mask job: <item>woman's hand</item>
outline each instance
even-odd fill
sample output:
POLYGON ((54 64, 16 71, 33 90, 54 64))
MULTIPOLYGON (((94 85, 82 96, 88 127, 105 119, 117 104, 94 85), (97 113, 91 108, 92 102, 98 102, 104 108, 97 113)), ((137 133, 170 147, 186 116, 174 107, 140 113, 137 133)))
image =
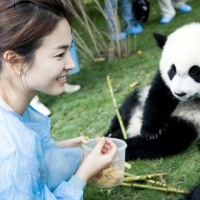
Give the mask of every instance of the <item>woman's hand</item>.
POLYGON ((86 144, 88 143, 84 136, 79 136, 81 137, 78 137, 66 140, 60 141, 56 143, 58 147, 62 148, 75 147, 79 146, 81 143, 86 144))
POLYGON ((93 150, 85 159, 79 168, 75 175, 87 181, 97 173, 106 168, 112 161, 115 155, 117 150, 117 146, 110 140, 107 138, 104 137, 100 139, 97 144, 93 150))

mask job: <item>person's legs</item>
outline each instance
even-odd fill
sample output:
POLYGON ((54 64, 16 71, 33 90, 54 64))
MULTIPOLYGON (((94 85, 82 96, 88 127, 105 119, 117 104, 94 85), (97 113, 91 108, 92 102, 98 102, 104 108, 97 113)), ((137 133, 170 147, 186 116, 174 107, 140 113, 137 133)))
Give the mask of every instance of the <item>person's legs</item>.
POLYGON ((122 16, 124 20, 125 24, 125 31, 126 29, 127 33, 132 34, 137 34, 142 32, 143 30, 142 26, 136 22, 135 18, 132 12, 132 4, 130 0, 121 0, 121 6, 122 16))
POLYGON ((104 11, 107 17, 107 27, 110 37, 111 35, 112 40, 117 40, 115 39, 121 40, 125 39, 127 37, 127 33, 125 32, 121 32, 117 19, 117 1, 115 0, 105 0, 104 9, 104 11))
POLYGON ((173 5, 172 0, 158 0, 159 5, 161 10, 162 16, 165 16, 174 17, 176 13, 173 5))
POLYGON ((173 3, 174 8, 178 8, 182 6, 186 3, 186 0, 172 0, 172 5, 173 3))
POLYGON ((132 5, 130 0, 121 0, 121 8, 122 16, 124 20, 125 24, 125 29, 127 29, 127 28, 135 25, 136 23, 134 15, 133 15, 131 7, 132 5))
POLYGON ((160 21, 161 24, 165 24, 171 22, 173 19, 176 13, 175 9, 173 5, 172 0, 158 0, 159 6, 161 10, 162 17, 160 21))

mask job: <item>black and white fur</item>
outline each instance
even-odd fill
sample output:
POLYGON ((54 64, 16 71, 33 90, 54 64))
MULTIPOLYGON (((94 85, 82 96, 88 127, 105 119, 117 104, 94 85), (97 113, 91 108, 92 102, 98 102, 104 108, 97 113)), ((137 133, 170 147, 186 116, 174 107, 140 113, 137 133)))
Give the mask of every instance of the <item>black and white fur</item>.
MULTIPOLYGON (((125 126, 128 137, 126 140, 128 146, 126 150, 126 160, 141 159, 152 159, 176 154, 187 149, 191 143, 193 141, 199 137, 200 129, 200 23, 191 23, 178 29, 167 37, 157 34, 153 34, 159 46, 162 50, 162 53, 158 70, 150 86, 137 89, 134 91, 125 99, 120 108, 120 113, 125 126)), ((123 139, 120 126, 117 117, 114 116, 106 136, 119 138, 123 139)), ((200 183, 186 196, 185 195, 184 200, 200 200, 200 183)))
MULTIPOLYGON (((125 99, 120 108, 120 112, 127 132, 128 138, 126 141, 128 145, 126 152, 126 160, 139 159, 149 159, 169 156, 180 152, 186 149, 191 143, 193 141, 199 137, 200 127, 200 23, 191 23, 178 29, 167 37, 156 34, 154 36, 160 48, 162 48, 162 53, 158 70, 153 80, 151 85, 146 87, 137 89, 134 91, 125 99)), ((113 117, 109 130, 105 135, 111 137, 122 138, 121 129, 116 116, 113 117)))

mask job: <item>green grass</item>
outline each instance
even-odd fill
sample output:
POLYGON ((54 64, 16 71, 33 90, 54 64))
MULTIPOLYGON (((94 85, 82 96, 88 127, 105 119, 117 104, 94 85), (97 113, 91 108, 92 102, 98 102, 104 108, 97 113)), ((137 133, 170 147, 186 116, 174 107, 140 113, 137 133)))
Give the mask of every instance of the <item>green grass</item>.
MULTIPOLYGON (((113 89, 119 106, 125 97, 134 89, 129 88, 129 84, 135 81, 139 81, 139 87, 149 84, 157 69, 161 52, 152 36, 152 32, 158 32, 167 35, 184 24, 192 22, 198 22, 200 18, 200 11, 199 13, 200 2, 196 0, 191 1, 187 1, 192 5, 193 9, 191 13, 185 14, 178 12, 175 18, 170 24, 164 25, 159 25, 160 14, 160 10, 156 1, 150 1, 151 5, 151 10, 149 19, 147 23, 143 24, 144 32, 137 36, 137 48, 144 52, 139 56, 134 55, 130 57, 97 63, 92 63, 91 60, 84 60, 80 55, 81 72, 68 78, 70 84, 79 84, 83 87, 79 92, 72 94, 63 94, 57 97, 54 97, 40 94, 41 100, 51 109, 52 113, 51 119, 52 137, 58 140, 69 138, 81 135, 86 135, 90 137, 102 136, 107 130, 111 119, 115 113, 106 80, 106 76, 109 75, 113 81, 113 89)), ((186 151, 177 155, 168 158, 152 160, 139 160, 131 162, 132 166, 131 172, 137 175, 162 172, 167 172, 168 176, 165 179, 167 183, 182 188, 189 188, 195 184, 200 178, 200 161, 199 163, 200 155, 196 148, 197 142, 195 142, 186 151)), ((111 189, 98 189, 88 185, 85 190, 84 198, 87 200, 104 200, 108 199, 123 200, 174 200, 183 196, 175 193, 166 193, 152 190, 118 187, 111 189)), ((101 15, 97 12, 91 11, 92 18, 94 22, 99 25, 99 29, 106 31, 105 21, 101 15)), ((90 40, 83 30, 74 21, 74 25, 83 36, 86 41, 88 41, 88 46, 91 46, 90 40)), ((131 36, 131 47, 133 50, 133 36, 131 36)))

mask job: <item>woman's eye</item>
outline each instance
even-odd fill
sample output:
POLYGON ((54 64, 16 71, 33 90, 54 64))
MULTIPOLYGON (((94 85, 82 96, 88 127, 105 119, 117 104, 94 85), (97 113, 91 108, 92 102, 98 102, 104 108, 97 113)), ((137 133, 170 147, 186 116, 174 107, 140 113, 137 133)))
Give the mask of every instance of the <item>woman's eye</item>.
POLYGON ((58 55, 55 57, 61 58, 66 54, 64 53, 62 53, 58 55))

